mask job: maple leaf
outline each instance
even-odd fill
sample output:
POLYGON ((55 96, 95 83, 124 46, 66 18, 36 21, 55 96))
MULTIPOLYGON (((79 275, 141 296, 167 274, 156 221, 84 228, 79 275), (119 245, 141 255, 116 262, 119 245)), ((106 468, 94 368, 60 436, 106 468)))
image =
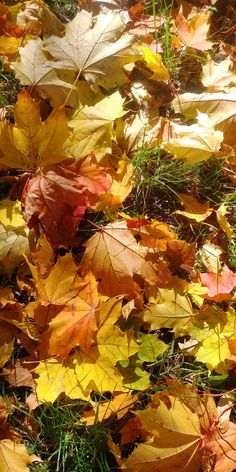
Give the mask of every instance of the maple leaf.
POLYGON ((178 12, 175 16, 174 23, 176 27, 178 34, 177 41, 175 38, 173 42, 174 47, 179 47, 179 45, 196 49, 202 51, 209 49, 211 49, 214 43, 206 39, 210 27, 209 20, 211 15, 210 11, 204 8, 196 12, 193 16, 190 11, 186 18, 183 12, 183 6, 181 5, 178 12))
POLYGON ((3 55, 9 56, 14 55, 16 54, 21 43, 22 43, 22 39, 11 36, 0 36, 0 54, 3 55))
POLYGON ((0 320, 0 334, 1 332, 0 339, 0 368, 4 368, 3 367, 7 361, 9 361, 14 349, 15 340, 16 340, 18 332, 16 327, 12 326, 8 323, 4 321, 0 320))
POLYGON ((203 221, 210 216, 213 210, 209 207, 209 201, 202 203, 198 202, 198 201, 194 196, 190 195, 183 194, 179 194, 180 198, 180 202, 184 207, 184 211, 176 210, 175 213, 182 215, 190 219, 192 219, 198 222, 202 222, 203 221))
POLYGON ((94 425, 97 421, 101 422, 113 415, 117 416, 118 419, 121 419, 130 409, 138 399, 138 395, 132 395, 127 392, 125 393, 121 393, 117 392, 113 397, 112 400, 102 402, 102 398, 98 404, 93 402, 93 406, 91 410, 86 410, 83 414, 83 416, 80 421, 84 421, 88 425, 94 425))
POLYGON ((203 84, 209 92, 225 92, 228 87, 230 92, 230 86, 236 86, 236 76, 235 71, 232 67, 232 62, 230 56, 222 61, 216 64, 209 56, 207 62, 203 65, 202 70, 202 75, 201 80, 203 84))
MULTIPOLYGON (((184 470, 184 472, 198 472, 200 467, 200 462, 201 454, 200 450, 201 434, 200 422, 197 414, 179 398, 169 396, 166 398, 162 395, 155 395, 152 403, 143 411, 136 411, 135 413, 141 424, 141 428, 150 435, 143 444, 138 444, 133 453, 123 462, 119 461, 122 470, 126 470, 131 471, 135 470, 138 472, 145 470, 152 472, 170 470, 184 470)), ((138 427, 136 433, 139 434, 138 427)))
POLYGON ((128 459, 119 462, 121 469, 131 471, 135 470, 140 471, 163 472, 167 470, 182 470, 186 472, 196 472, 200 470, 207 471, 212 470, 212 460, 214 456, 214 471, 219 471, 233 472, 235 463, 235 425, 229 421, 229 414, 230 408, 226 406, 217 408, 212 397, 200 397, 193 387, 186 386, 178 382, 167 379, 167 384, 169 388, 166 392, 159 392, 154 395, 149 405, 143 411, 135 411, 135 416, 121 429, 121 444, 136 441, 139 436, 142 440, 142 444, 138 444, 128 459))
POLYGON ((115 364, 120 360, 126 360, 138 351, 139 346, 128 331, 123 332, 114 324, 121 314, 121 300, 116 298, 108 300, 100 309, 98 314, 99 324, 96 341, 90 348, 87 354, 78 348, 70 357, 64 365, 56 359, 40 363, 33 372, 38 374, 39 378, 35 380, 37 384, 37 392, 39 400, 46 401, 54 401, 62 391, 71 398, 76 398, 89 399, 91 390, 102 393, 106 391, 124 391, 123 378, 115 364), (46 389, 45 385, 50 385, 46 389))
POLYGON ((170 267, 173 273, 177 273, 181 269, 190 270, 193 266, 195 259, 196 252, 196 248, 194 243, 189 244, 184 241, 174 240, 167 242, 166 252, 166 256, 171 265, 170 267))
POLYGON ((70 98, 67 105, 78 105, 77 92, 70 82, 60 79, 58 73, 53 69, 47 59, 43 50, 43 42, 41 38, 36 38, 38 39, 31 40, 23 47, 19 47, 19 54, 20 60, 11 63, 11 67, 14 69, 15 75, 22 85, 32 86, 41 96, 49 98, 51 103, 55 106, 59 106, 63 104, 67 98, 70 91, 70 98))
MULTIPOLYGON (((122 34, 125 28, 125 26, 118 11, 108 11, 105 13, 101 12, 98 16, 92 18, 92 14, 83 10, 78 12, 74 19, 66 25, 65 31, 65 35, 62 39, 54 36, 45 41, 45 50, 50 53, 55 60, 52 64, 53 68, 77 71, 77 78, 82 74, 86 79, 93 82, 97 75, 101 75, 104 69, 104 65, 111 56, 116 56, 121 57, 128 49, 134 40, 131 36, 126 33, 122 34)), ((113 70, 111 70, 109 75, 113 75, 113 70)), ((129 62, 129 54, 126 61, 129 62)), ((131 63, 133 58, 131 54, 131 63)))
POLYGON ((109 156, 109 161, 112 168, 109 168, 109 172, 112 178, 112 182, 108 192, 101 195, 98 201, 94 207, 95 211, 106 211, 108 207, 116 209, 120 207, 132 190, 133 186, 132 178, 133 174, 133 168, 132 164, 129 160, 124 157, 117 162, 117 157, 113 161, 112 156, 109 156))
POLYGON ((188 93, 178 96, 179 97, 172 102, 176 112, 180 112, 190 119, 195 118, 199 112, 207 114, 212 126, 216 129, 224 132, 224 143, 230 144, 234 144, 236 107, 235 88, 231 88, 229 93, 217 92, 213 93, 205 92, 201 94, 188 93))
POLYGON ((185 295, 184 295, 177 289, 158 288, 158 292, 157 301, 150 303, 142 313, 144 321, 150 324, 151 329, 167 328, 174 329, 176 333, 183 334, 188 332, 188 326, 192 317, 193 311, 190 299, 185 295))
POLYGON ((52 241, 54 245, 68 243, 74 245, 78 241, 74 236, 77 227, 87 208, 96 204, 100 195, 108 191, 111 185, 111 177, 105 173, 105 169, 98 166, 89 156, 87 159, 77 162, 73 160, 67 160, 58 165, 47 167, 37 174, 27 182, 23 195, 23 200, 25 215, 27 219, 29 227, 33 227, 40 223, 45 230, 48 238, 52 241))
POLYGON ((231 293, 236 285, 236 277, 226 264, 224 264, 221 272, 219 273, 212 272, 204 273, 200 273, 200 277, 202 284, 208 287, 208 294, 204 296, 207 298, 212 299, 216 301, 228 300, 232 297, 231 293))
POLYGON ((203 264, 205 269, 206 269, 210 272, 212 272, 219 273, 219 272, 221 265, 220 257, 222 253, 222 249, 220 247, 210 243, 206 242, 202 247, 199 252, 199 254, 201 257, 201 261, 203 264))
POLYGON ((0 163, 12 168, 19 168, 25 170, 39 167, 43 167, 52 163, 56 163, 61 161, 67 157, 62 148, 62 146, 68 134, 67 121, 63 108, 54 109, 46 120, 42 122, 40 116, 39 105, 24 91, 19 93, 17 102, 14 109, 15 126, 5 122, 0 138, 0 149, 4 155, 0 159, 0 163))
POLYGON ((75 112, 69 124, 73 131, 66 144, 66 149, 71 155, 77 159, 81 159, 89 154, 89 153, 94 152, 99 161, 106 153, 111 152, 112 140, 115 136, 113 128, 113 122, 128 112, 123 109, 124 101, 119 92, 116 92, 108 97, 107 97, 100 101, 95 105, 90 107, 86 106, 81 110, 75 112))
POLYGON ((21 264, 24 260, 24 255, 27 255, 29 251, 29 232, 26 226, 26 223, 21 210, 21 206, 19 201, 11 201, 6 199, 1 201, 0 208, 0 219, 2 224, 0 224, 0 272, 9 275, 13 273, 17 266, 21 264))
POLYGON ((171 125, 172 131, 176 137, 167 139, 163 144, 163 148, 174 155, 177 158, 185 158, 188 164, 194 164, 208 159, 214 155, 220 148, 221 143, 223 140, 223 133, 214 129, 211 122, 205 113, 198 113, 198 123, 190 125, 179 125, 174 123, 171 125))
POLYGON ((137 243, 132 233, 128 228, 126 222, 122 221, 116 223, 107 225, 98 232, 84 244, 86 249, 81 262, 81 269, 83 274, 91 270, 96 278, 100 280, 99 286, 101 291, 107 295, 112 296, 122 293, 132 297, 136 295, 139 290, 138 286, 133 279, 134 274, 140 275, 148 282, 154 282, 157 278, 157 274, 151 262, 145 259, 146 250, 137 243))
POLYGON ((217 220, 221 228, 226 234, 229 239, 232 239, 233 235, 233 229, 229 223, 225 216, 228 213, 227 208, 223 202, 217 210, 216 209, 216 214, 217 220))
POLYGON ((62 309, 52 320, 49 324, 49 328, 43 333, 40 345, 40 351, 44 354, 55 355, 59 356, 62 360, 66 358, 68 354, 75 346, 79 346, 87 354, 95 340, 97 329, 97 320, 98 316, 96 309, 99 302, 95 279, 92 274, 88 274, 84 279, 80 289, 73 301, 62 307, 62 309))
POLYGON ((168 80, 170 78, 169 74, 162 61, 160 54, 157 53, 152 51, 152 50, 147 47, 139 46, 139 49, 143 50, 144 60, 150 70, 152 74, 150 78, 152 80, 160 81, 164 80, 168 80))
POLYGON ((231 347, 233 349, 235 342, 235 313, 232 309, 225 312, 216 306, 209 306, 200 312, 194 319, 193 325, 189 327, 189 334, 198 341, 198 345, 194 348, 194 352, 197 361, 202 362, 207 366, 210 371, 216 370, 216 372, 223 373, 227 372, 226 359, 231 359, 231 347))
POLYGON ((63 305, 74 299, 80 290, 82 281, 78 274, 78 268, 71 253, 69 253, 64 256, 59 256, 55 264, 50 269, 46 275, 40 271, 37 264, 35 265, 31 262, 30 257, 26 260, 29 266, 32 274, 39 299, 45 305, 50 304, 59 305, 63 305))
POLYGON ((29 454, 24 444, 17 443, 9 439, 4 439, 0 441, 0 465, 2 472, 12 472, 17 470, 17 472, 29 472, 28 465, 35 461, 42 462, 36 455, 29 455, 29 454))

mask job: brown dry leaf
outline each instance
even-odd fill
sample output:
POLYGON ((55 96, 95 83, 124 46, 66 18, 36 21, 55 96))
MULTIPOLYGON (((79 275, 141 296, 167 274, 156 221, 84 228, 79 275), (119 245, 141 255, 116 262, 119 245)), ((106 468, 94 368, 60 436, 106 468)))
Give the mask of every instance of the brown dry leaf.
POLYGON ((177 240, 167 241, 166 253, 166 257, 170 263, 170 268, 173 273, 177 273, 180 269, 191 270, 193 266, 195 259, 196 251, 196 247, 195 243, 188 243, 184 241, 177 240))
POLYGON ((35 384, 32 375, 28 369, 23 367, 19 359, 17 360, 16 360, 14 364, 2 369, 2 373, 4 380, 8 382, 8 384, 14 387, 23 387, 27 386, 33 388, 35 384))
POLYGON ((187 218, 192 219, 198 222, 198 223, 203 221, 210 216, 213 210, 213 209, 209 208, 210 203, 208 201, 204 203, 200 203, 195 197, 191 195, 179 194, 180 198, 181 198, 180 202, 184 207, 184 211, 182 211, 178 210, 174 212, 176 213, 186 217, 187 218))

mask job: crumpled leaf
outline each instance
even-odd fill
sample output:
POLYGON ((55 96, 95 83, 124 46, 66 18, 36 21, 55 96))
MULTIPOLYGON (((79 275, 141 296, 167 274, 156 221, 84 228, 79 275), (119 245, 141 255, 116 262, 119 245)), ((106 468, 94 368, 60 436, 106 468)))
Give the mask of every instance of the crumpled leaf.
MULTIPOLYGON (((71 22, 67 24, 65 29, 66 33, 62 39, 52 35, 45 43, 45 50, 50 53, 57 62, 53 62, 53 67, 59 69, 73 70, 77 72, 78 76, 82 74, 86 79, 93 82, 97 76, 103 74, 103 69, 107 59, 111 56, 116 56, 121 57, 131 45, 134 39, 126 33, 120 34, 125 30, 125 25, 118 11, 113 11, 101 12, 97 17, 92 17, 92 14, 82 9, 71 22)), ((131 63, 133 58, 131 55, 131 63)), ((129 57, 126 61, 129 62, 129 57)))
POLYGON ((17 472, 29 472, 28 465, 35 461, 42 462, 38 456, 34 455, 29 455, 29 454, 24 444, 17 443, 9 439, 4 439, 0 441, 0 467, 2 472, 12 472, 17 470, 17 472))
POLYGON ((68 245, 70 244, 75 245, 76 241, 75 235, 76 229, 87 208, 97 203, 101 194, 107 192, 111 185, 111 178, 104 168, 100 167, 89 157, 76 163, 74 160, 67 160, 57 165, 49 166, 42 171, 38 173, 28 181, 24 189, 23 198, 24 211, 30 228, 37 226, 40 223, 46 232, 47 236, 55 246, 59 244, 68 245))
POLYGON ((219 302, 223 300, 227 300, 232 297, 231 293, 236 285, 236 276, 229 268, 225 263, 220 273, 211 272, 205 273, 200 273, 200 277, 202 284, 208 287, 208 294, 204 296, 207 298, 212 299, 219 302))
POLYGON ((176 137, 168 139, 163 145, 164 149, 173 154, 174 154, 175 158, 185 158, 188 164, 194 164, 208 159, 214 155, 220 148, 221 143, 223 140, 223 133, 214 129, 212 123, 204 113, 198 113, 198 123, 190 125, 180 125, 173 123, 172 128, 173 133, 175 133, 176 137))
POLYGON ((66 144, 66 150, 74 157, 78 160, 88 155, 89 153, 94 152, 99 161, 106 153, 111 152, 112 140, 115 136, 113 128, 113 122, 127 113, 123 108, 124 102, 119 92, 116 92, 102 100, 95 105, 90 107, 86 106, 83 109, 76 112, 69 124, 73 131, 66 144))
POLYGON ((210 216, 213 210, 209 207, 209 200, 204 203, 200 203, 194 196, 190 195, 183 194, 179 194, 180 198, 180 202, 184 207, 184 211, 176 210, 175 213, 186 217, 190 219, 192 219, 198 222, 202 222, 203 221, 210 216))
POLYGON ((21 28, 26 30, 30 34, 39 36, 40 34, 53 35, 59 35, 64 32, 64 27, 63 23, 59 20, 42 0, 30 0, 32 1, 25 2, 23 6, 24 9, 19 12, 17 16, 17 23, 21 28))
POLYGON ((54 109, 46 120, 42 122, 40 116, 39 105, 23 90, 18 96, 17 102, 14 108, 15 126, 5 122, 0 138, 0 149, 4 156, 0 156, 0 164, 13 168, 19 168, 25 170, 36 168, 59 162, 67 157, 62 148, 62 146, 68 134, 67 121, 64 110, 61 108, 54 109))

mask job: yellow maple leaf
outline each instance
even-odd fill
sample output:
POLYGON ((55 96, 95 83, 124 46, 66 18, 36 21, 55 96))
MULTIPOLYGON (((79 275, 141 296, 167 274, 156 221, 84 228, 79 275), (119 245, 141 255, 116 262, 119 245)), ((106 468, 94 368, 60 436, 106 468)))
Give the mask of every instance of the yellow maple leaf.
POLYGON ((174 123, 171 124, 172 131, 176 137, 168 139, 163 143, 164 149, 173 154, 175 158, 185 158, 189 164, 194 164, 208 159, 214 155, 220 148, 221 143, 223 140, 223 132, 213 129, 213 125, 205 113, 198 113, 198 123, 190 125, 181 125, 174 123))
POLYGON ((68 135, 67 119, 63 108, 54 109, 49 116, 43 123, 41 120, 39 106, 24 90, 18 95, 18 99, 14 109, 15 125, 11 125, 6 121, 3 127, 0 139, 0 149, 4 155, 0 159, 0 164, 13 168, 19 168, 24 170, 33 169, 51 164, 54 164, 66 159, 67 156, 62 146, 68 135))
POLYGON ((192 317, 193 309, 189 297, 175 289, 159 288, 158 291, 158 298, 155 303, 150 303, 143 312, 143 318, 145 322, 149 323, 152 329, 167 328, 174 329, 176 333, 181 334, 188 332, 188 327, 192 317))
POLYGON ((114 392, 117 391, 121 392, 125 389, 123 385, 123 377, 116 366, 118 360, 126 360, 138 351, 139 346, 128 331, 123 332, 114 324, 121 314, 121 299, 114 298, 109 300, 101 308, 99 312, 100 323, 96 342, 92 345, 87 354, 77 348, 64 365, 54 358, 41 363, 36 367, 35 372, 40 376, 36 380, 39 400, 46 401, 54 401, 61 392, 72 398, 90 399, 91 390, 101 393, 108 391, 114 392))
POLYGON ((64 256, 59 256, 55 264, 49 268, 48 272, 46 275, 38 266, 33 264, 30 260, 30 256, 27 260, 29 266, 32 274, 40 301, 45 305, 49 304, 60 305, 66 304, 77 295, 81 286, 82 280, 78 275, 78 268, 71 253, 69 253, 64 256))
POLYGON ((147 47, 139 46, 139 50, 140 48, 142 52, 143 50, 144 60, 145 62, 152 73, 150 77, 150 79, 158 81, 168 80, 170 77, 168 72, 162 61, 161 56, 161 55, 153 51, 149 48, 147 47))
POLYGON ((82 110, 76 111, 69 125, 73 130, 71 135, 66 144, 66 150, 74 157, 78 160, 88 155, 89 153, 94 152, 99 161, 107 152, 111 152, 112 138, 115 138, 113 127, 113 122, 128 112, 123 109, 124 101, 119 92, 116 92, 111 95, 98 102, 95 106, 85 106, 82 110))
POLYGON ((0 222, 1 220, 0 229, 0 272, 11 275, 18 265, 24 261, 24 256, 29 253, 29 232, 21 209, 21 205, 19 201, 13 201, 6 199, 1 201, 0 206, 0 222))
POLYGON ((198 202, 198 201, 195 197, 191 195, 179 194, 181 203, 184 207, 184 211, 178 210, 174 212, 181 215, 182 215, 190 219, 192 219, 198 222, 202 222, 203 221, 209 216, 210 216, 213 210, 209 207, 209 201, 202 203, 198 202))
POLYGON ((227 208, 223 202, 217 210, 216 209, 216 214, 217 220, 221 228, 226 234, 229 239, 232 239, 233 233, 234 232, 233 229, 227 220, 225 216, 227 213, 227 208))
POLYGON ((225 360, 231 358, 230 343, 235 342, 236 321, 234 309, 230 309, 229 311, 225 312, 215 305, 207 309, 203 310, 194 318, 193 325, 189 327, 189 334, 199 342, 199 343, 194 349, 195 356, 197 361, 202 362, 207 366, 210 371, 214 370, 220 373, 227 373, 227 369, 225 365, 225 360))
POLYGON ((0 441, 0 468, 2 472, 9 472, 13 471, 22 472, 29 472, 28 465, 35 461, 41 462, 40 458, 35 455, 29 455, 26 448, 24 444, 17 443, 9 439, 4 439, 0 441))

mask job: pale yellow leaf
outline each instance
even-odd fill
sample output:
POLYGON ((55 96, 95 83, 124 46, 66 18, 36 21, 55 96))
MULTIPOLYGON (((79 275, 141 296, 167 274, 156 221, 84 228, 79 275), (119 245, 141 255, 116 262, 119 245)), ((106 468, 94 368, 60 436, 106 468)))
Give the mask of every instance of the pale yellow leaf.
POLYGON ((86 106, 81 110, 76 111, 72 119, 69 124, 73 131, 65 146, 66 150, 78 160, 81 159, 90 153, 95 152, 97 159, 101 159, 106 153, 111 151, 112 140, 115 136, 113 128, 113 122, 128 112, 123 109, 124 101, 119 92, 116 92, 110 96, 103 99, 95 105, 90 107, 86 106))
POLYGON ((0 468, 1 472, 29 472, 28 465, 35 461, 42 462, 37 456, 33 455, 29 455, 26 448, 24 444, 16 443, 9 439, 4 439, 0 441, 0 468))
POLYGON ((209 92, 222 92, 226 91, 226 88, 232 86, 236 86, 236 71, 229 56, 223 61, 216 63, 209 57, 207 61, 204 65, 202 69, 202 78, 201 78, 203 85, 207 88, 209 92))
POLYGON ((197 123, 190 125, 179 125, 173 122, 172 130, 177 137, 169 139, 163 144, 164 149, 173 154, 177 158, 185 158, 188 164, 194 164, 208 159, 214 155, 218 151, 223 140, 223 133, 214 129, 209 122, 205 122, 204 118, 201 114, 197 123))
POLYGON ((217 210, 216 213, 217 220, 221 228, 226 234, 229 239, 232 239, 233 235, 233 229, 225 216, 227 213, 227 208, 223 202, 217 210))

